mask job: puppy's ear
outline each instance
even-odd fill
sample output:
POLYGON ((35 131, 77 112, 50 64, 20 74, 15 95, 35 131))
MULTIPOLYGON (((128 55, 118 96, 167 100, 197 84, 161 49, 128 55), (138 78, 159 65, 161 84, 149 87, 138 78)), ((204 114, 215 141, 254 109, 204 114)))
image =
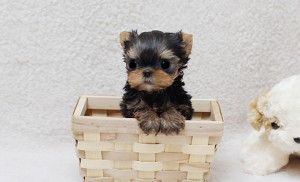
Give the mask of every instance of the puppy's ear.
POLYGON ((269 92, 269 90, 267 90, 262 93, 262 94, 258 96, 250 103, 249 108, 247 119, 248 121, 254 129, 258 131, 260 130, 262 126, 266 126, 265 127, 268 125, 267 120, 264 115, 263 112, 263 111, 267 109, 268 105, 268 98, 267 96, 269 92))
POLYGON ((120 35, 120 43, 124 50, 126 46, 126 42, 131 41, 129 40, 135 37, 137 37, 137 35, 138 35, 136 30, 135 30, 131 32, 125 31, 121 32, 120 35))
POLYGON ((191 54, 192 50, 193 38, 192 34, 190 34, 182 33, 183 44, 185 51, 185 57, 187 57, 191 54))
POLYGON ((131 32, 124 31, 120 33, 120 43, 124 50, 125 46, 125 42, 128 41, 129 41, 131 34, 131 32))

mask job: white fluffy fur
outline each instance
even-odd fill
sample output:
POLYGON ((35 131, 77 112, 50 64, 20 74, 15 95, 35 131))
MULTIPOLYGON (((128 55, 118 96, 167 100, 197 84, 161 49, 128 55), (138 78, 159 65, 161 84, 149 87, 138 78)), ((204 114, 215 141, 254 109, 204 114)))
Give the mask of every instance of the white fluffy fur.
MULTIPOLYGON (((262 116, 269 118, 277 118, 280 125, 280 128, 276 130, 262 127, 260 131, 253 131, 245 142, 242 151, 242 160, 245 172, 252 174, 265 175, 277 171, 287 164, 291 155, 293 154, 300 155, 300 144, 296 143, 293 139, 300 137, 300 75, 296 75, 285 79, 273 87, 263 98, 267 100, 267 104, 260 109, 262 116)), ((252 117, 251 113, 248 117, 252 117)))

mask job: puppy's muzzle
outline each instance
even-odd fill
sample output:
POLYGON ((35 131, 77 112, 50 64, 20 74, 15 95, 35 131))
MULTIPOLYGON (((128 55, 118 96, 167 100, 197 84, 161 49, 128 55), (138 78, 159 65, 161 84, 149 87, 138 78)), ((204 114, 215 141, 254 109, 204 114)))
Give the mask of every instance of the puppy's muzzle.
POLYGON ((300 144, 300 137, 296 138, 294 138, 294 141, 299 144, 300 144))
POLYGON ((143 76, 146 78, 152 77, 151 76, 153 72, 154 71, 152 71, 148 69, 146 69, 145 71, 144 69, 143 76))

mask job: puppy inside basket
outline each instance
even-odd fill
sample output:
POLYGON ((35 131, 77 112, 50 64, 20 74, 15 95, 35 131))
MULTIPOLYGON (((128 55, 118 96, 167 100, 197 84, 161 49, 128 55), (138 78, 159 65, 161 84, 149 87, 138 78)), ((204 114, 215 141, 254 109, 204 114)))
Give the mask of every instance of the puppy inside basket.
POLYGON ((193 112, 191 97, 183 88, 184 84, 182 80, 183 76, 183 70, 186 68, 192 48, 192 35, 180 32, 174 33, 166 33, 159 31, 144 32, 139 35, 136 30, 131 32, 122 32, 120 35, 120 41, 124 51, 124 60, 127 69, 128 77, 126 84, 124 88, 125 92, 120 105, 123 116, 129 118, 136 118, 141 129, 147 134, 161 132, 165 134, 178 134, 180 130, 185 127, 185 119, 191 119, 193 112))

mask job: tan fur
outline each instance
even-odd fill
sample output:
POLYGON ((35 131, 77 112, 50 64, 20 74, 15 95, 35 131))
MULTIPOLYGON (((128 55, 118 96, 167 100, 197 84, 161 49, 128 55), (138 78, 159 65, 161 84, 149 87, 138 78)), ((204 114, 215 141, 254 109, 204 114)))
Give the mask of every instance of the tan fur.
POLYGON ((140 85, 144 83, 143 73, 144 69, 139 69, 132 71, 128 73, 128 82, 131 88, 136 88, 137 90, 140 86, 140 85))
POLYGON ((168 74, 161 70, 155 70, 153 73, 152 80, 152 84, 153 82, 154 89, 161 90, 159 89, 163 89, 172 85, 174 80, 173 81, 173 77, 172 79, 168 74))
POLYGON ((171 59, 177 56, 174 55, 174 54, 172 50, 166 49, 164 50, 160 53, 160 57, 163 59, 171 59))
POLYGON ((194 37, 190 34, 183 33, 182 36, 183 41, 185 50, 186 51, 185 56, 186 57, 187 57, 191 54, 192 50, 193 38, 194 37))
POLYGON ((120 33, 120 42, 122 47, 124 48, 125 47, 124 42, 129 40, 131 33, 126 31, 124 31, 120 33))
POLYGON ((132 59, 138 59, 139 56, 137 55, 139 55, 136 49, 134 48, 130 48, 126 53, 129 58, 132 59))
POLYGON ((161 70, 153 70, 153 74, 152 74, 151 78, 147 78, 147 81, 151 82, 149 83, 145 83, 145 79, 143 76, 143 71, 146 69, 144 68, 145 69, 140 69, 132 71, 128 73, 128 82, 131 88, 134 88, 141 91, 141 90, 148 91, 148 92, 160 90, 172 85, 172 84, 174 80, 178 75, 178 73, 175 74, 173 78, 168 75, 168 74, 161 70))
POLYGON ((271 126, 271 121, 272 123, 274 119, 270 119, 265 117, 263 113, 263 109, 264 111, 268 105, 267 95, 269 92, 269 90, 266 91, 265 91, 260 95, 258 96, 250 103, 249 108, 248 116, 248 120, 254 129, 258 131, 260 130, 263 125, 267 131, 271 126))

